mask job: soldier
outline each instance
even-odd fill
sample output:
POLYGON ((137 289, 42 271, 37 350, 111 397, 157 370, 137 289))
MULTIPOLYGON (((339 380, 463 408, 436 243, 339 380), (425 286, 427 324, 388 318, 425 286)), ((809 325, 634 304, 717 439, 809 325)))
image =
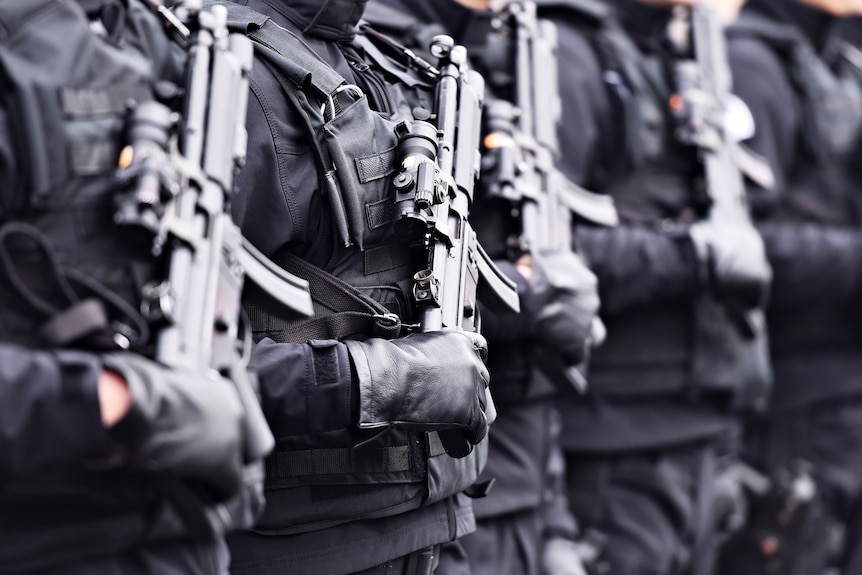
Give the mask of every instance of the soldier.
POLYGON ((727 439, 735 429, 733 405, 755 407, 762 403, 769 379, 761 321, 749 325, 754 331, 743 334, 736 319, 756 317, 770 277, 761 242, 742 214, 734 217, 723 234, 710 225, 713 197, 742 191, 737 168, 725 163, 726 189, 712 180, 701 160, 709 154, 681 138, 683 123, 669 103, 682 103, 677 64, 681 55, 670 50, 668 27, 681 14, 673 9, 691 2, 565 1, 540 0, 539 15, 557 23, 564 125, 561 134, 562 168, 572 180, 591 190, 612 194, 622 223, 611 229, 581 227, 577 238, 598 280, 608 339, 590 358, 588 394, 561 403, 567 482, 571 507, 583 531, 598 530, 604 534, 603 560, 610 574, 711 573, 716 542, 715 479, 727 439))
MULTIPOLYGON (((572 517, 550 501, 553 480, 549 471, 559 429, 555 405, 556 387, 551 381, 563 379, 562 368, 571 367, 583 359, 598 304, 595 278, 570 245, 571 230, 561 233, 562 242, 544 241, 543 235, 553 236, 559 226, 571 226, 571 218, 558 213, 569 209, 563 205, 551 206, 551 193, 564 194, 564 189, 548 190, 546 186, 561 186, 554 174, 556 116, 553 111, 559 95, 554 92, 556 69, 552 44, 544 37, 530 37, 524 44, 540 44, 535 52, 550 60, 541 62, 552 68, 544 95, 533 103, 520 102, 524 126, 535 126, 535 132, 514 137, 518 146, 531 137, 534 147, 527 151, 510 149, 524 174, 525 181, 508 181, 494 149, 486 149, 481 182, 473 219, 483 244, 518 285, 522 312, 514 317, 483 316, 491 350, 489 362, 498 417, 490 437, 489 460, 481 478, 495 480, 489 496, 473 501, 478 531, 461 539, 474 575, 493 574, 530 575, 540 573, 542 552, 546 539, 573 540, 577 532, 572 517), (523 213, 533 208, 539 222, 530 222, 523 213), (557 516, 553 522, 546 521, 545 510, 557 516), (512 198, 520 192, 541 197, 512 198), (554 370, 553 378, 543 374, 542 369, 554 370), (540 352, 556 356, 552 362, 540 352)), ((487 133, 496 130, 494 115, 505 102, 516 103, 517 88, 532 83, 531 70, 516 69, 516 56, 530 60, 530 68, 537 64, 528 53, 516 53, 516 34, 540 34, 540 29, 518 31, 505 10, 496 14, 488 10, 491 3, 454 0, 378 0, 370 4, 366 18, 413 51, 424 53, 428 37, 447 32, 466 45, 478 70, 485 74, 489 95, 485 118, 487 133)), ((576 393, 570 382, 563 393, 576 393)))
POLYGON ((156 99, 156 83, 178 82, 183 63, 160 23, 140 2, 91 2, 24 0, 0 5, 0 59, 4 88, 0 102, 0 239, 3 267, 0 293, 0 573, 92 574, 127 573, 201 574, 228 573, 228 552, 221 533, 184 521, 183 503, 195 517, 218 516, 226 530, 236 526, 220 504, 238 495, 243 481, 243 408, 232 384, 221 377, 164 367, 147 358, 146 326, 136 320, 142 284, 157 276, 149 250, 138 250, 113 221, 114 199, 122 186, 116 176, 125 108, 156 99))
POLYGON ((773 191, 756 190, 752 204, 776 277, 768 313, 776 387, 767 413, 746 428, 746 457, 771 480, 771 488, 753 493, 746 529, 728 545, 721 560, 724 571, 744 574, 778 572, 794 575, 824 573, 828 564, 847 574, 860 572, 860 495, 862 398, 860 394, 860 339, 855 318, 859 303, 859 181, 857 157, 862 116, 862 89, 858 51, 833 33, 837 27, 846 27, 841 33, 853 38, 853 23, 840 21, 862 11, 860 2, 790 1, 751 0, 736 26, 730 29, 730 60, 739 94, 751 110, 758 128, 750 146, 769 160, 778 182, 773 191))
MULTIPOLYGON (((428 574, 439 568, 439 546, 475 529, 472 508, 462 492, 475 482, 485 459, 487 425, 493 420, 493 406, 486 397, 485 340, 467 331, 417 332, 411 277, 427 263, 396 232, 395 173, 417 163, 400 158, 399 137, 411 136, 415 120, 429 120, 437 74, 426 65, 403 54, 394 54, 381 35, 357 27, 366 5, 362 0, 252 0, 229 6, 231 27, 248 33, 257 45, 247 124, 250 137, 247 166, 240 172, 234 202, 236 220, 254 245, 287 269, 310 279, 320 319, 299 324, 253 309, 250 314, 259 340, 256 348, 264 410, 278 443, 267 469, 267 507, 263 518, 253 531, 231 539, 233 573, 335 575, 358 573, 428 574), (476 444, 465 458, 450 457, 438 431, 453 430, 456 442, 476 444)), ((473 147, 465 150, 472 159, 478 147, 478 132, 473 147)))

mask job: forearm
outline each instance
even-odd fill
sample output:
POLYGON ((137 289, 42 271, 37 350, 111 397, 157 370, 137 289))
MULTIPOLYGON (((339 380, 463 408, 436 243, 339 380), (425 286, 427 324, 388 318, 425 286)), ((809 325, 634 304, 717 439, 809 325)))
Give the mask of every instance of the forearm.
POLYGON ((582 227, 578 231, 578 241, 591 268, 598 278, 603 314, 618 314, 635 307, 663 302, 684 301, 693 297, 700 288, 698 277, 699 266, 692 243, 684 235, 674 236, 644 228, 621 226, 612 229, 582 227))

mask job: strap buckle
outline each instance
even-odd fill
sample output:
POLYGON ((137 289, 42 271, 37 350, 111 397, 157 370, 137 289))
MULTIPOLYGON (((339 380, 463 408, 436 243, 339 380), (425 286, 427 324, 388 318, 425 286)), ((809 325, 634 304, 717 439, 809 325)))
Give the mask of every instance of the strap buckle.
POLYGON ((383 314, 376 314, 371 317, 384 327, 394 327, 401 324, 400 318, 397 314, 391 313, 387 313, 383 314))

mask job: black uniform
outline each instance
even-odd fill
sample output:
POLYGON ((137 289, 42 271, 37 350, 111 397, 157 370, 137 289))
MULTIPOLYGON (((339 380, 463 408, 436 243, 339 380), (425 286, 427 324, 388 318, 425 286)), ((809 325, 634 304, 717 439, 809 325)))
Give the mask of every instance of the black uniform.
MULTIPOLYGON (((155 485, 169 476, 181 476, 185 472, 171 463, 187 433, 204 438, 188 447, 220 454, 210 460, 215 466, 200 473, 229 472, 215 462, 235 458, 240 435, 237 399, 215 381, 204 384, 195 375, 178 383, 156 365, 132 354, 103 354, 70 348, 18 344, 20 335, 6 324, 0 350, 0 573, 101 574, 227 574, 228 550, 222 538, 197 543, 181 529, 165 534, 166 501, 155 485), (110 431, 102 425, 97 383, 106 368, 125 376, 132 397, 128 414, 110 431), (158 461, 141 451, 161 448, 158 461), (219 440, 205 439, 216 428, 222 429, 219 440)), ((37 222, 40 211, 32 203, 33 175, 23 157, 27 140, 18 123, 8 118, 6 110, 15 100, 8 91, 0 103, 0 227, 37 222)), ((135 44, 124 51, 130 69, 171 44, 139 4, 132 2, 115 6, 104 29, 135 22, 134 28, 117 37, 135 44), (142 31, 151 31, 152 51, 139 52, 142 31)), ((45 27, 64 21, 67 46, 87 45, 89 30, 86 13, 74 2, 53 5, 56 20, 42 19, 45 27)), ((22 49, 33 30, 23 26, 8 32, 0 46, 8 63, 10 45, 22 49)), ((5 268, 1 302, 4 315, 12 308, 27 310, 7 281, 10 267, 5 268)), ((60 261, 84 248, 80 237, 56 248, 60 261)), ((9 19, 19 7, 0 7, 0 19, 9 19)), ((92 180, 110 178, 114 166, 107 172, 91 173, 92 180)), ((68 143, 59 137, 50 144, 62 150, 68 143)), ((97 6, 90 5, 92 22, 99 22, 97 6)), ((201 460, 186 450, 185 454, 196 466, 201 460)), ((125 259, 115 259, 108 265, 129 264, 125 259)), ((51 47, 42 45, 44 56, 51 47)), ((119 152, 120 140, 112 141, 119 152)))
POLYGON ((670 95, 661 55, 670 11, 627 1, 601 3, 540 1, 540 14, 556 22, 559 31, 563 117, 561 168, 575 181, 592 190, 613 194, 623 224, 613 229, 580 228, 577 239, 599 280, 603 317, 608 329, 608 341, 594 353, 589 370, 590 389, 585 399, 566 401, 561 406, 564 424, 562 443, 567 455, 566 471, 572 508, 582 527, 594 527, 606 533, 605 556, 613 573, 710 573, 715 542, 714 487, 719 445, 736 427, 722 395, 694 391, 700 383, 691 371, 693 304, 706 287, 699 274, 698 256, 684 230, 692 215, 692 176, 698 165, 693 152, 675 147, 668 137, 666 99, 670 95), (603 40, 600 31, 609 4, 617 8, 618 22, 624 26, 628 56, 610 56, 621 44, 603 40), (632 122, 632 101, 655 101, 650 117, 641 104, 641 123, 632 122), (623 73, 630 66, 641 79, 638 91, 623 73))
MULTIPOLYGON (((738 28, 731 34, 730 60, 738 93, 754 114, 757 130, 750 146, 768 159, 779 182, 773 193, 757 192, 755 209, 776 277, 768 315, 776 386, 767 416, 746 430, 747 455, 755 465, 771 475, 801 459, 810 462, 829 513, 847 528, 843 557, 838 559, 844 573, 857 573, 860 563, 850 564, 848 559, 860 546, 860 495, 862 491, 862 390, 860 344, 857 315, 862 268, 860 264, 858 149, 861 116, 859 63, 847 66, 832 42, 837 19, 821 11, 792 2, 754 1, 744 12, 738 28), (762 18, 799 40, 773 39, 744 27, 751 18, 762 18), (820 84, 815 75, 800 73, 801 65, 814 72, 813 64, 798 65, 792 55, 804 43, 811 57, 827 64, 820 84), (845 143, 831 139, 848 137, 845 143)), ((811 530, 828 533, 829 518, 811 530)), ((802 573, 789 564, 781 572, 802 573)), ((854 37, 850 22, 842 33, 854 37)), ((805 554, 817 554, 821 549, 807 548, 805 554)))
MULTIPOLYGON (((492 574, 532 575, 539 572, 543 542, 546 536, 576 537, 574 521, 568 513, 553 513, 553 526, 546 520, 545 511, 551 508, 554 495, 549 474, 551 454, 558 446, 559 427, 555 409, 555 387, 545 379, 536 382, 535 346, 557 353, 552 337, 530 329, 540 312, 539 305, 566 305, 572 317, 556 312, 571 348, 585 343, 586 327, 596 312, 595 278, 573 256, 570 260, 555 253, 534 256, 535 275, 546 273, 540 269, 542 265, 580 291, 578 298, 561 302, 564 295, 525 279, 508 260, 497 261, 500 267, 518 286, 521 299, 521 313, 516 317, 482 316, 489 343, 489 367, 498 415, 489 437, 489 459, 481 479, 494 479, 493 487, 488 496, 474 500, 473 505, 477 520, 477 531, 460 539, 475 575, 492 574)), ((424 54, 429 47, 423 44, 435 34, 445 32, 467 47, 472 63, 486 78, 488 98, 512 98, 512 85, 495 81, 500 74, 510 79, 514 69, 514 55, 506 52, 495 58, 486 55, 496 16, 490 12, 471 9, 453 0, 377 0, 371 2, 366 16, 373 24, 389 32, 413 51, 424 54), (488 70, 491 61, 504 70, 488 70)), ((507 257, 507 233, 518 224, 511 221, 511 203, 495 203, 484 190, 488 184, 480 182, 472 217, 484 247, 495 257, 507 257)), ((483 173, 483 180, 495 177, 490 173, 483 173)))
MULTIPOLYGON (((232 538, 232 572, 343 575, 350 573, 423 573, 428 559, 443 572, 455 572, 458 556, 439 557, 438 546, 475 529, 470 500, 459 494, 426 502, 430 490, 457 478, 455 473, 439 474, 428 456, 429 433, 386 431, 386 426, 398 427, 404 420, 358 429, 355 422, 376 408, 363 399, 365 392, 404 387, 396 394, 403 410, 414 400, 420 407, 459 404, 484 423, 481 404, 475 398, 465 402, 449 394, 451 381, 482 375, 472 344, 465 347, 478 365, 470 366, 452 355, 458 348, 416 346, 410 355, 396 352, 397 342, 424 341, 413 335, 390 343, 376 337, 360 343, 368 334, 296 344, 263 324, 256 352, 266 416, 279 442, 278 453, 270 462, 267 513, 255 532, 232 538), (373 382, 374 390, 358 391, 357 380, 373 382), (362 359, 356 351, 378 349, 377 355, 362 359)), ((412 118, 404 107, 403 91, 392 88, 399 78, 382 73, 381 54, 356 34, 365 2, 354 0, 321 3, 310 0, 250 0, 240 3, 262 15, 258 21, 281 40, 301 39, 283 61, 264 48, 272 43, 264 39, 252 76, 247 126, 250 135, 248 161, 238 178, 233 214, 247 236, 261 251, 277 260, 289 252, 353 285, 407 322, 412 314, 401 290, 414 271, 392 236, 392 173, 396 171, 392 131, 376 131, 383 121, 412 118), (329 153, 318 150, 302 115, 325 116, 314 133, 332 135, 354 155, 334 173, 344 194, 350 238, 345 238, 333 212, 339 208, 323 183, 321 161, 330 162, 329 153), (309 98, 308 84, 337 75, 346 81, 301 115, 294 98, 309 98), (280 75, 279 62, 289 61, 316 69, 300 83, 280 75), (366 119, 377 116, 365 132, 351 124, 358 116, 366 119), (347 172, 365 168, 360 182, 346 185, 347 172)), ((479 445, 465 463, 485 452, 479 445)), ((427 85, 420 81, 416 91, 428 94, 427 85)), ((429 429, 449 420, 430 420, 429 429)), ((341 162, 344 148, 330 157, 341 162)), ((395 74, 410 74, 402 66, 395 74)), ((437 461, 448 456, 436 452, 437 461)))

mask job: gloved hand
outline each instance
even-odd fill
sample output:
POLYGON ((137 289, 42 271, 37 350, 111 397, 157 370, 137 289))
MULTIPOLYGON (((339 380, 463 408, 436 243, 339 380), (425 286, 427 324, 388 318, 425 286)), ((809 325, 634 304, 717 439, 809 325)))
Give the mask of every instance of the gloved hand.
POLYGON ((563 537, 553 537, 545 541, 542 551, 541 562, 541 575, 587 575, 587 571, 583 564, 578 543, 563 537))
POLYGON ((131 402, 128 412, 111 430, 112 435, 126 450, 127 464, 135 468, 200 482, 210 488, 211 495, 217 500, 227 499, 236 494, 242 483, 243 457, 242 407, 232 382, 219 378, 209 378, 196 374, 169 370, 137 354, 120 352, 102 355, 104 367, 122 376, 128 386, 131 402))
POLYGON ((734 311, 747 311, 765 306, 772 277, 772 272, 767 258, 763 241, 759 234, 753 227, 746 225, 721 225, 706 221, 694 224, 690 228, 689 235, 700 261, 704 267, 702 275, 708 288, 718 300, 734 311))
POLYGON ((460 430, 471 444, 476 444, 484 438, 495 413, 488 390, 489 374, 484 362, 487 352, 487 345, 483 337, 474 333, 455 331, 442 331, 422 334, 412 334, 396 340, 371 339, 345 342, 358 380, 360 405, 358 427, 366 429, 394 426, 421 431, 460 430))
POLYGON ((553 348, 560 352, 570 366, 583 360, 590 345, 602 343, 592 337, 603 337, 598 320, 599 300, 597 288, 597 279, 579 255, 566 251, 543 251, 532 255, 532 273, 529 279, 530 291, 522 300, 523 313, 527 314, 527 327, 526 336, 553 348))

